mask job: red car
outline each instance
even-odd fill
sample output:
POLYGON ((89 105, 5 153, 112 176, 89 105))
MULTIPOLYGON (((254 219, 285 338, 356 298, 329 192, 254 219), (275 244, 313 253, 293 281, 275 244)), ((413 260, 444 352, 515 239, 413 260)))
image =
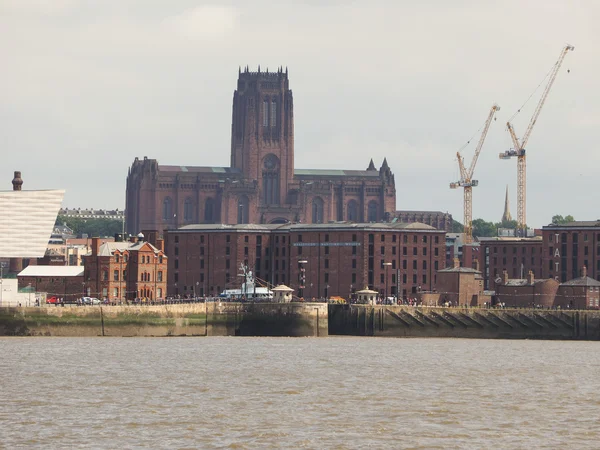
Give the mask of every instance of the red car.
POLYGON ((49 304, 54 304, 58 303, 58 297, 54 296, 51 296, 53 297, 47 298, 46 303, 49 304))

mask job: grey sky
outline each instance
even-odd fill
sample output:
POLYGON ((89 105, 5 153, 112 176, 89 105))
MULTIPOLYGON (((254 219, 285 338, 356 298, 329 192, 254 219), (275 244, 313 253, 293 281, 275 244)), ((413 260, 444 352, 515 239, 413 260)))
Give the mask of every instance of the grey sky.
MULTIPOLYGON (((568 54, 528 144, 528 224, 538 227, 549 222, 553 214, 572 214, 578 219, 599 219, 600 193, 595 182, 600 155, 597 144, 600 121, 600 95, 598 90, 600 33, 596 23, 600 15, 600 1, 498 1, 236 1, 224 2, 141 0, 0 0, 0 48, 4 68, 0 72, 0 141, 2 145, 1 189, 10 189, 13 170, 22 170, 26 189, 65 188, 65 207, 123 208, 127 170, 135 156, 157 158, 161 164, 229 166, 232 95, 239 66, 288 67, 295 98, 295 167, 365 169, 371 156, 378 167, 386 156, 396 177, 398 209, 446 210, 462 222, 462 192, 448 189, 449 182, 459 179, 455 152, 481 127, 494 101, 502 108, 491 128, 474 175, 481 185, 473 190, 474 217, 498 222, 502 216, 505 187, 509 184, 512 214, 516 216, 516 160, 500 161, 497 154, 511 146, 505 123, 544 78, 567 42, 576 48, 568 54)), ((513 122, 519 137, 523 134, 542 89, 513 122)), ((477 135, 463 153, 468 165, 474 151, 477 135)))

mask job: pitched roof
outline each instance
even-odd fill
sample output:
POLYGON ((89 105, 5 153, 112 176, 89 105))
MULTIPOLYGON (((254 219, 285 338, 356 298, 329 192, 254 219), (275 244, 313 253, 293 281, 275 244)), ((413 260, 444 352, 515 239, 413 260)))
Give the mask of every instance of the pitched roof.
POLYGON ((147 241, 134 242, 136 243, 128 242, 106 242, 101 245, 99 249, 98 256, 112 256, 116 250, 122 252, 126 250, 133 251, 138 251, 142 247, 147 244, 155 253, 160 251, 147 241))
POLYGON ((475 269, 467 267, 450 267, 443 269, 437 271, 439 272, 450 273, 454 272, 459 273, 468 273, 481 274, 481 271, 479 271, 475 269))
POLYGON ((561 286, 582 286, 593 287, 600 286, 600 282, 592 278, 585 276, 587 277, 582 277, 570 280, 561 284, 561 286))
POLYGON ((18 274, 19 277, 70 277, 83 276, 84 270, 84 266, 47 266, 29 265, 18 274))

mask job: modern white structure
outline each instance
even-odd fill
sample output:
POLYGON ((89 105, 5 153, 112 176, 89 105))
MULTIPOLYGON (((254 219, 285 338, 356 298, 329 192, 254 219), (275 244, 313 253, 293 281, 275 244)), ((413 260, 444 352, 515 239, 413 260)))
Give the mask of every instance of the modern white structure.
POLYGON ((40 258, 44 256, 65 192, 64 190, 42 190, 30 191, 15 190, 11 191, 0 191, 0 234, 0 258, 40 258))

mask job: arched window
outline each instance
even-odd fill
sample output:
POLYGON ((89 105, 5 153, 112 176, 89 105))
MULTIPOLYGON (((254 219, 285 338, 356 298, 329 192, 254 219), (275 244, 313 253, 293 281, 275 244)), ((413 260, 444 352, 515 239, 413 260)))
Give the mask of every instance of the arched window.
POLYGON ((244 195, 239 197, 238 202, 238 211, 237 224, 245 224, 249 223, 249 201, 248 196, 244 195))
POLYGON ((348 202, 347 209, 347 219, 348 221, 357 222, 359 221, 358 210, 358 202, 355 200, 351 200, 348 202))
POLYGON ((193 210, 192 201, 189 197, 185 199, 184 206, 184 221, 189 222, 193 221, 193 210))
POLYGON ((204 222, 207 223, 214 223, 215 217, 215 203, 213 198, 207 198, 205 202, 204 217, 204 222))
POLYGON ((278 205, 280 196, 279 181, 280 176, 279 173, 279 159, 273 154, 267 154, 263 160, 262 187, 263 193, 262 197, 264 205, 278 205))
POLYGON ((269 103, 268 99, 265 98, 263 102, 263 127, 268 127, 269 123, 269 103))
POLYGON ((368 222, 374 222, 378 221, 378 205, 376 201, 372 200, 368 203, 367 215, 368 219, 368 222))
POLYGON ((270 114, 271 112, 270 122, 270 126, 274 128, 277 124, 277 104, 275 99, 273 99, 271 103, 271 109, 270 114))
POLYGON ((172 206, 172 201, 170 197, 166 197, 163 202, 163 211, 162 217, 163 215, 163 220, 169 220, 173 217, 172 206))
POLYGON ((324 201, 319 197, 315 197, 312 202, 312 223, 323 223, 323 221, 324 201))

